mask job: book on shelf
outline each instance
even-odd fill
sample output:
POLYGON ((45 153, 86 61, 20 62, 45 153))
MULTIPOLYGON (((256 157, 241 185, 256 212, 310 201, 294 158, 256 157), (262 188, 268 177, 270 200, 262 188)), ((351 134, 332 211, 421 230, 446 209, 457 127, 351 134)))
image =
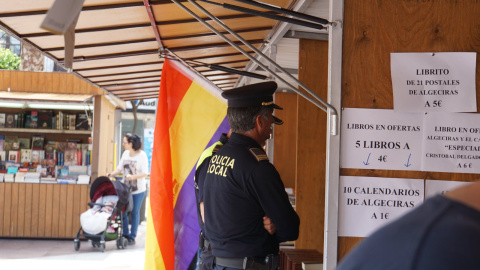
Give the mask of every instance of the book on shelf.
POLYGON ((90 176, 85 174, 81 175, 78 175, 77 184, 89 184, 90 182, 90 176))
POLYGON ((57 152, 57 165, 63 166, 64 164, 64 152, 57 152))
POLYGON ((31 162, 35 164, 36 163, 41 163, 39 162, 45 158, 45 151, 43 150, 32 150, 31 158, 32 156, 31 162))
POLYGON ((40 173, 34 172, 27 172, 29 173, 25 173, 25 183, 40 183, 40 173))
POLYGON ((0 150, 0 161, 5 161, 6 160, 6 156, 7 152, 2 150, 1 152, 0 150))
POLYGON ((0 128, 4 128, 5 126, 5 120, 6 116, 5 113, 0 113, 0 128))
POLYGON ((57 178, 57 182, 60 184, 76 184, 77 182, 77 176, 62 176, 57 178))
POLYGON ((32 149, 35 150, 43 150, 44 148, 45 135, 32 135, 32 149))
POLYGON ((15 175, 15 180, 13 180, 17 183, 21 183, 25 182, 25 173, 21 172, 17 172, 15 175))
POLYGON ((0 183, 5 181, 4 180, 5 173, 0 173, 0 183))
POLYGON ((78 130, 90 130, 90 124, 89 117, 87 113, 77 113, 76 116, 76 124, 75 129, 78 130))
POLYGON ((52 111, 50 110, 39 110, 38 113, 38 128, 47 129, 51 129, 52 127, 52 111))
POLYGON ((19 147, 18 138, 17 136, 12 136, 6 135, 3 144, 3 150, 7 150, 5 151, 12 150, 16 150, 12 148, 17 145, 17 142, 19 147))
POLYGON ((68 129, 71 130, 75 130, 76 122, 76 115, 72 114, 69 115, 69 120, 68 129))
POLYGON ((77 150, 76 148, 72 149, 67 148, 64 153, 64 159, 63 164, 68 166, 71 165, 77 165, 77 150))
POLYGON ((20 152, 21 156, 20 158, 20 162, 26 162, 28 163, 32 161, 32 149, 21 149, 20 152))
POLYGON ((30 124, 30 128, 37 128, 38 126, 38 111, 34 110, 30 112, 31 119, 29 120, 31 121, 30 124))
POLYGON ((25 113, 23 112, 19 112, 21 113, 18 113, 17 123, 17 127, 20 128, 24 128, 25 123, 24 125, 25 113))
POLYGON ((8 153, 8 161, 11 161, 15 163, 19 163, 20 161, 20 151, 18 150, 9 150, 8 153))
POLYGON ((31 138, 18 138, 19 143, 20 147, 20 149, 30 149, 31 147, 31 138))
POLYGON ((8 173, 4 175, 4 182, 9 183, 13 183, 14 181, 14 175, 16 175, 12 173, 8 173))
POLYGON ((88 174, 88 168, 87 166, 77 165, 71 165, 73 166, 68 166, 68 175, 77 175, 88 174))
POLYGON ((55 184, 57 183, 57 179, 54 177, 50 177, 46 176, 48 177, 40 177, 40 183, 55 184))
POLYGON ((16 114, 14 113, 6 113, 5 116, 5 127, 8 128, 16 128, 17 126, 16 118, 16 114))
POLYGON ((4 149, 4 143, 5 137, 4 135, 0 135, 0 151, 3 151, 4 149))

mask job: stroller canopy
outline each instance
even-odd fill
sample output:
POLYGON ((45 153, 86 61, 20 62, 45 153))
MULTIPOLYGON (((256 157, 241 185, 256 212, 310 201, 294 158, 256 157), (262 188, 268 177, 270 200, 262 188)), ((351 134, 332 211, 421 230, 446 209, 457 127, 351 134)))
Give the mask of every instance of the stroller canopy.
POLYGON ((118 199, 117 206, 121 209, 128 204, 129 198, 129 192, 128 187, 124 184, 118 181, 111 181, 107 176, 102 176, 97 178, 96 178, 91 187, 90 192, 90 199, 94 202, 99 198, 103 196, 110 195, 117 195, 118 199))

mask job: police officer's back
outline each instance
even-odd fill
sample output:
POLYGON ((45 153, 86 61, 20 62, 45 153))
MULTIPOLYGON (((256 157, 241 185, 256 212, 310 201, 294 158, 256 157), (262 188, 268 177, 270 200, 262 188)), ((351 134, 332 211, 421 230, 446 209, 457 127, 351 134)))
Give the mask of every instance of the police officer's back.
POLYGON ((282 109, 273 103, 273 94, 276 89, 276 83, 268 82, 243 87, 227 91, 222 94, 228 101, 228 107, 227 116, 233 133, 228 141, 212 158, 209 164, 205 181, 204 195, 205 215, 205 229, 211 243, 213 253, 216 257, 217 268, 258 269, 273 269, 278 261, 279 242, 294 240, 298 239, 299 227, 299 218, 289 201, 282 181, 276 169, 269 161, 262 147, 271 134, 271 127, 273 123, 281 124, 281 120, 272 116, 273 108, 282 109), (266 215, 275 224, 276 232, 272 235, 267 232, 263 225, 263 219, 266 215))

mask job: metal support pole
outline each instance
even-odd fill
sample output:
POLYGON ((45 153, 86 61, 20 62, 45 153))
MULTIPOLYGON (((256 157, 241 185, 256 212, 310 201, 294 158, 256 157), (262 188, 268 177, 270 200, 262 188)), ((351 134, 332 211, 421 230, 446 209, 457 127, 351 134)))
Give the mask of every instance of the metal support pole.
MULTIPOLYGON (((254 57, 245 52, 244 54, 253 61, 256 61, 262 68, 281 81, 286 84, 293 90, 329 114, 331 119, 330 123, 336 126, 332 126, 330 135, 337 135, 338 130, 337 121, 337 112, 335 108, 326 102, 322 99, 305 85, 283 68, 274 61, 250 44, 244 39, 232 30, 217 18, 195 2, 194 0, 187 0, 192 4, 221 26, 236 38, 256 53, 262 57, 274 66, 279 70, 297 83, 309 94, 317 100, 315 101, 309 98, 303 93, 299 91, 296 87, 288 83, 282 78, 274 72, 264 65, 258 60, 254 57), (317 103, 319 102, 324 106, 321 106, 317 103)), ((201 18, 197 18, 203 21, 203 23, 218 35, 228 42, 233 46, 234 43, 232 42, 225 36, 205 22, 201 18)), ((243 51, 242 49, 235 44, 237 49, 243 51)))
MULTIPOLYGON (((334 270, 337 265, 338 235, 338 208, 340 160, 340 136, 327 136, 326 168, 325 205, 324 245, 324 259, 323 264, 324 270, 334 270)), ((341 86, 342 64, 343 25, 343 0, 329 0, 329 21, 334 22, 330 28, 329 36, 328 59, 328 101, 337 108, 341 108, 341 86)), ((328 125, 331 127, 337 125, 328 125)))

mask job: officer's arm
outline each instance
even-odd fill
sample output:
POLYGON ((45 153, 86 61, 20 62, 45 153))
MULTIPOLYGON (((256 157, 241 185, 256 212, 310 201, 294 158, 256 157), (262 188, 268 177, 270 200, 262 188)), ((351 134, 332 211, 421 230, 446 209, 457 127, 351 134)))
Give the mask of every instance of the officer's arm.
POLYGON ((271 219, 275 226, 277 239, 281 242, 295 240, 298 238, 300 221, 298 216, 291 204, 289 200, 282 181, 278 173, 272 164, 266 160, 264 161, 260 161, 258 166, 253 170, 250 180, 250 184, 251 192, 256 196, 264 211, 266 216, 271 219))

